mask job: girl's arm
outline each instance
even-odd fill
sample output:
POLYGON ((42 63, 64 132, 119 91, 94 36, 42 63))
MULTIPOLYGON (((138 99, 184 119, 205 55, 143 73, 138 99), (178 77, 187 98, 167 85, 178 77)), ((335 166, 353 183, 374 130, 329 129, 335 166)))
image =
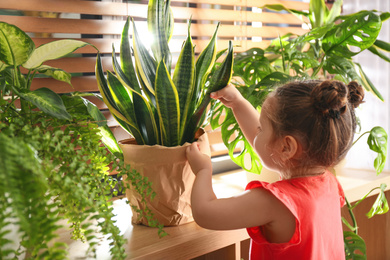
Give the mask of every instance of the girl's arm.
POLYGON ((186 152, 188 160, 194 173, 197 175, 192 189, 191 202, 193 214, 195 220, 197 224, 205 228, 217 230, 224 230, 244 228, 269 224, 279 221, 280 217, 287 214, 291 214, 285 206, 275 197, 269 192, 263 189, 254 189, 246 191, 239 195, 234 197, 223 199, 217 199, 212 188, 212 170, 210 157, 200 152, 195 142, 188 147, 186 152))
POLYGON ((258 132, 258 128, 260 127, 259 118, 259 113, 241 94, 233 85, 229 84, 228 86, 218 91, 211 93, 211 97, 219 100, 227 107, 231 108, 236 119, 244 135, 250 144, 253 146, 253 142, 258 132))

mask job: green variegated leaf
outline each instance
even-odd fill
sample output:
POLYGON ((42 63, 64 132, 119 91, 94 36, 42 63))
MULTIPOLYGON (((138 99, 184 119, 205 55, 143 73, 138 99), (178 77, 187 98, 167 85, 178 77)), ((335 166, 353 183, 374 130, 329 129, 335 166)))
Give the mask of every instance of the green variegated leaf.
POLYGON ((24 63, 31 55, 35 48, 35 44, 27 34, 17 27, 13 25, 4 22, 0 22, 0 61, 1 61, 8 65, 13 65, 18 66, 24 63))
POLYGON ((42 88, 32 91, 23 92, 19 93, 22 98, 30 102, 36 106, 42 111, 59 119, 66 119, 70 121, 71 117, 67 111, 62 100, 58 94, 47 88, 42 88))
POLYGON ((156 91, 156 95, 157 109, 160 121, 161 137, 161 145, 168 146, 175 146, 179 144, 180 124, 180 115, 179 98, 177 90, 172 81, 170 77, 167 68, 162 60, 157 67, 156 83, 155 87, 156 91))
MULTIPOLYGON (((100 55, 98 52, 95 71, 99 90, 102 96, 104 102, 107 106, 114 117, 124 129, 134 136, 134 138, 138 139, 139 144, 144 144, 144 142, 140 132, 139 131, 134 120, 131 121, 127 118, 120 112, 117 104, 116 103, 117 99, 113 97, 109 86, 104 76, 104 75, 101 63, 100 55)), ((112 81, 111 83, 113 87, 116 83, 111 77, 112 81)), ((124 106, 131 106, 132 104, 124 104, 124 106)), ((118 95, 121 96, 121 94, 118 95)), ((119 80, 118 81, 120 84, 119 80)), ((122 91, 124 94, 123 90, 122 91)))
POLYGON ((172 36, 173 32, 174 23, 174 19, 172 10, 170 6, 170 0, 167 0, 165 3, 165 28, 167 41, 169 42, 172 36))
POLYGON ((37 70, 37 71, 53 78, 57 80, 65 82, 71 85, 71 75, 65 71, 61 69, 51 67, 47 65, 42 65, 35 69, 37 70))
POLYGON ((85 42, 71 39, 67 39, 65 40, 59 40, 47 43, 42 45, 35 49, 30 57, 22 66, 28 69, 38 68, 42 63, 46 61, 60 58, 69 54, 80 48, 90 44, 85 42))
MULTIPOLYGON (((154 40, 151 46, 155 58, 158 64, 163 58, 168 69, 171 65, 171 54, 169 49, 167 36, 167 32, 166 23, 166 19, 169 19, 171 17, 165 17, 166 13, 166 6, 164 1, 158 0, 149 0, 148 7, 148 17, 147 22, 149 31, 152 35, 154 40)), ((169 14, 169 10, 167 13, 169 14)))
POLYGON ((119 74, 119 79, 125 81, 128 86, 137 91, 141 94, 141 90, 139 85, 134 67, 133 60, 131 52, 129 37, 130 18, 128 18, 123 29, 121 37, 120 54, 120 59, 121 67, 117 66, 115 55, 114 56, 115 50, 113 45, 113 62, 115 73, 119 74), (118 73, 119 71, 122 73, 118 73))
POLYGON ((5 68, 9 65, 7 65, 1 61, 0 62, 0 72, 4 70, 5 70, 5 68))
POLYGON ((176 64, 173 76, 173 83, 176 87, 179 96, 180 110, 180 130, 181 128, 180 136, 180 140, 181 138, 188 118, 192 115, 193 111, 189 111, 190 104, 192 100, 194 91, 194 83, 195 65, 195 61, 194 48, 190 34, 190 31, 188 27, 188 36, 183 46, 178 60, 176 64))
POLYGON ((154 90, 156 74, 156 61, 150 54, 145 47, 140 39, 140 38, 133 21, 133 31, 134 33, 133 38, 133 42, 135 61, 136 71, 148 90, 154 95, 155 90, 154 90))
POLYGON ((361 11, 356 15, 349 17, 339 24, 335 26, 324 36, 322 48, 328 56, 334 54, 345 57, 351 57, 357 54, 373 45, 380 31, 382 23, 379 17, 374 12, 368 11, 361 11), (353 50, 350 46, 354 46, 353 50))
POLYGON ((205 116, 206 109, 210 101, 210 93, 219 90, 228 85, 230 81, 232 75, 233 59, 233 48, 231 40, 229 43, 228 53, 221 65, 218 67, 211 77, 209 86, 205 95, 203 99, 200 104, 190 118, 183 135, 183 141, 191 142, 194 137, 196 132, 202 124, 205 116))
POLYGON ((118 158, 123 160, 123 153, 115 137, 110 129, 108 125, 103 126, 99 127, 100 132, 99 134, 101 135, 102 141, 106 148, 118 158))
POLYGON ((200 54, 196 61, 195 80, 195 86, 194 93, 196 93, 199 95, 195 96, 195 101, 197 102, 202 94, 200 90, 203 89, 206 82, 208 76, 214 64, 216 56, 216 47, 217 33, 219 26, 219 24, 218 24, 212 37, 210 41, 206 47, 200 54))

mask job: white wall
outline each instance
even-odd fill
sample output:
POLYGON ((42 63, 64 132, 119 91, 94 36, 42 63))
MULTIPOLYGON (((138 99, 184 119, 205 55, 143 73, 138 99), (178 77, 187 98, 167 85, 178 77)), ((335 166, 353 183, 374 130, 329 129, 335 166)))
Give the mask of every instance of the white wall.
MULTIPOLYGON (((363 51, 362 53, 358 54, 355 60, 362 65, 365 72, 384 97, 385 103, 374 97, 370 93, 366 93, 366 103, 361 105, 357 112, 362 124, 362 132, 368 131, 375 126, 382 126, 389 135, 390 133, 390 64, 377 57, 377 56, 368 51, 363 51)), ((373 161, 376 156, 375 153, 371 153, 368 157, 367 155, 368 147, 366 143, 367 137, 361 140, 353 147, 348 156, 347 167, 373 169, 373 161)), ((390 12, 390 0, 344 0, 343 10, 343 14, 348 14, 357 12, 361 10, 378 10, 384 12, 390 12)), ((378 39, 388 42, 390 42, 390 19, 383 23, 382 29, 378 39)), ((387 162, 385 169, 390 170, 390 163, 387 162)), ((388 153, 388 160, 389 162, 389 151, 388 153)), ((386 54, 390 57, 389 53, 386 54)))

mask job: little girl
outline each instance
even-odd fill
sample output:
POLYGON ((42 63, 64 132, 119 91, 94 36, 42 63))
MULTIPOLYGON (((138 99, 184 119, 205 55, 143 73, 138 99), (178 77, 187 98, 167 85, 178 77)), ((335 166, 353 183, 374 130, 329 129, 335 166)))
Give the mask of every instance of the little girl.
POLYGON ((212 167, 210 158, 199 151, 195 142, 187 148, 187 158, 196 177, 192 192, 192 208, 195 221, 204 228, 220 230, 246 228, 251 238, 250 259, 271 259, 328 260, 345 259, 343 236, 340 208, 344 205, 344 196, 342 188, 333 174, 328 170, 345 157, 352 144, 356 123, 354 109, 363 101, 364 93, 362 87, 355 82, 350 82, 347 87, 340 81, 305 81, 289 83, 279 87, 268 96, 264 103, 259 117, 257 110, 246 100, 234 86, 230 85, 219 91, 212 93, 211 97, 219 100, 226 106, 231 108, 246 138, 257 152, 264 166, 280 173, 280 181, 273 183, 254 181, 248 184, 245 192, 237 196, 224 199, 217 199, 212 188, 212 167))

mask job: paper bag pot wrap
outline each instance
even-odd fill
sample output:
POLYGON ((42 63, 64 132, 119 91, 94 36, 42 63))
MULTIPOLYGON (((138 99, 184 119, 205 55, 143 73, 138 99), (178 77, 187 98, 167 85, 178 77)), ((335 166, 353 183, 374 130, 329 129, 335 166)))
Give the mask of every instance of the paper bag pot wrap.
MULTIPOLYGON (((146 205, 152 212, 159 223, 165 226, 175 226, 193 221, 190 199, 192 187, 195 177, 186 158, 185 150, 191 144, 187 143, 181 146, 171 147, 166 147, 158 145, 137 145, 134 139, 128 139, 118 142, 124 153, 124 163, 129 165, 143 176, 147 177, 152 184, 152 188, 156 195, 153 199, 147 198, 146 205)), ((126 189, 126 196, 131 205, 143 210, 144 208, 141 197, 131 186, 131 181, 129 181, 130 189, 126 189)), ((202 128, 197 133, 197 139, 201 152, 210 155, 210 149, 207 135, 202 128)), ((133 213, 132 222, 136 224, 143 224, 149 226, 146 218, 140 216, 138 212, 132 210, 133 213)))

